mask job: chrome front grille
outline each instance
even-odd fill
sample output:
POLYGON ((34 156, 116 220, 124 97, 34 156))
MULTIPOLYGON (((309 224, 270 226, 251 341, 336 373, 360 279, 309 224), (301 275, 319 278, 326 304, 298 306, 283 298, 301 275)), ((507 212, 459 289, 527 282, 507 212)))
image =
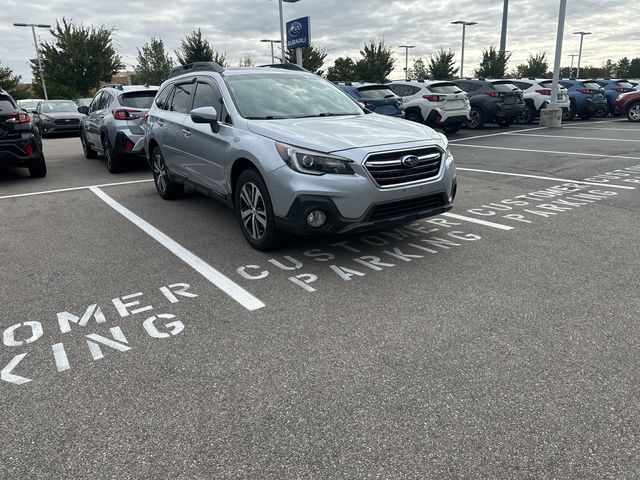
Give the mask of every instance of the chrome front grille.
POLYGON ((422 182, 438 175, 442 161, 443 153, 438 147, 426 147, 422 148, 372 154, 366 160, 364 165, 377 185, 382 188, 392 187, 422 182), (416 166, 404 166, 403 159, 409 156, 414 156, 418 158, 416 166))

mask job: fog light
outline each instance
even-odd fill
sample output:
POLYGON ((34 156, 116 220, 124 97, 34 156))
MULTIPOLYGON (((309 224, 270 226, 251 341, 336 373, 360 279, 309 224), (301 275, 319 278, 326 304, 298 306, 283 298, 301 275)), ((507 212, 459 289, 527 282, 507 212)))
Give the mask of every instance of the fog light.
POLYGON ((327 217, 325 213, 321 210, 314 210, 308 214, 306 220, 308 225, 314 228, 318 228, 323 226, 327 222, 327 217))

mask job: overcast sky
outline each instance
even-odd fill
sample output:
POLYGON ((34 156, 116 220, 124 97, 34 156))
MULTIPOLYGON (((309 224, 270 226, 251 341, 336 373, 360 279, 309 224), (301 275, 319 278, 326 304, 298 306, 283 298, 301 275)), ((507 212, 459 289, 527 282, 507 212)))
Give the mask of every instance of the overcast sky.
MULTIPOLYGON (((14 22, 37 23, 54 23, 63 16, 86 25, 102 25, 115 28, 114 43, 128 70, 136 65, 136 49, 154 37, 162 38, 171 53, 179 46, 180 39, 199 27, 215 49, 226 53, 228 62, 235 67, 243 55, 249 55, 257 63, 270 62, 269 44, 258 42, 264 38, 278 38, 278 0, 113 0, 109 2, 80 0, 2 0, 3 22, 0 26, 0 64, 11 68, 25 80, 31 79, 28 61, 35 53, 30 29, 13 27, 14 22)), ((468 28, 465 57, 465 74, 471 75, 478 62, 482 49, 499 43, 503 0, 301 0, 293 4, 284 3, 285 20, 311 15, 313 42, 328 51, 327 67, 339 56, 357 57, 363 42, 375 36, 394 48, 398 60, 393 76, 400 79, 404 65, 404 51, 396 46, 404 44, 417 45, 410 52, 409 65, 415 57, 425 56, 441 47, 453 49, 459 62, 462 27, 448 23, 454 20, 478 21, 479 25, 468 28)), ((581 30, 594 32, 585 38, 582 65, 600 65, 606 60, 640 56, 637 22, 631 21, 629 2, 604 2, 597 0, 569 0, 562 63, 567 67, 570 63, 569 54, 578 53, 579 36, 570 33, 581 30)), ((559 0, 510 0, 507 50, 512 51, 511 68, 526 61, 529 54, 545 51, 552 62, 555 44, 559 0)), ((52 40, 48 30, 40 30, 40 40, 52 40)))

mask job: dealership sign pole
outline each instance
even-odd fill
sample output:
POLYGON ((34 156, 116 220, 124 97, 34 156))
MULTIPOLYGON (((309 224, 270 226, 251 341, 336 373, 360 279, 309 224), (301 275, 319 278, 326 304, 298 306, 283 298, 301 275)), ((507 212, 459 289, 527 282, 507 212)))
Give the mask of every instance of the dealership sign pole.
POLYGON ((302 67, 302 48, 311 46, 310 23, 310 16, 294 19, 286 23, 287 41, 286 39, 287 49, 296 49, 296 64, 302 67))

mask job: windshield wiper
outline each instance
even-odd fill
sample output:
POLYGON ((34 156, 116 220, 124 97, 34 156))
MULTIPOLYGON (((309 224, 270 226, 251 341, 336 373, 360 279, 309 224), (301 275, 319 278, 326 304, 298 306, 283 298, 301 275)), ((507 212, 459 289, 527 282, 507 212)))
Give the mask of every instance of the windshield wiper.
POLYGON ((316 115, 317 117, 336 116, 340 116, 357 115, 357 113, 345 112, 347 113, 337 113, 326 112, 316 115))

